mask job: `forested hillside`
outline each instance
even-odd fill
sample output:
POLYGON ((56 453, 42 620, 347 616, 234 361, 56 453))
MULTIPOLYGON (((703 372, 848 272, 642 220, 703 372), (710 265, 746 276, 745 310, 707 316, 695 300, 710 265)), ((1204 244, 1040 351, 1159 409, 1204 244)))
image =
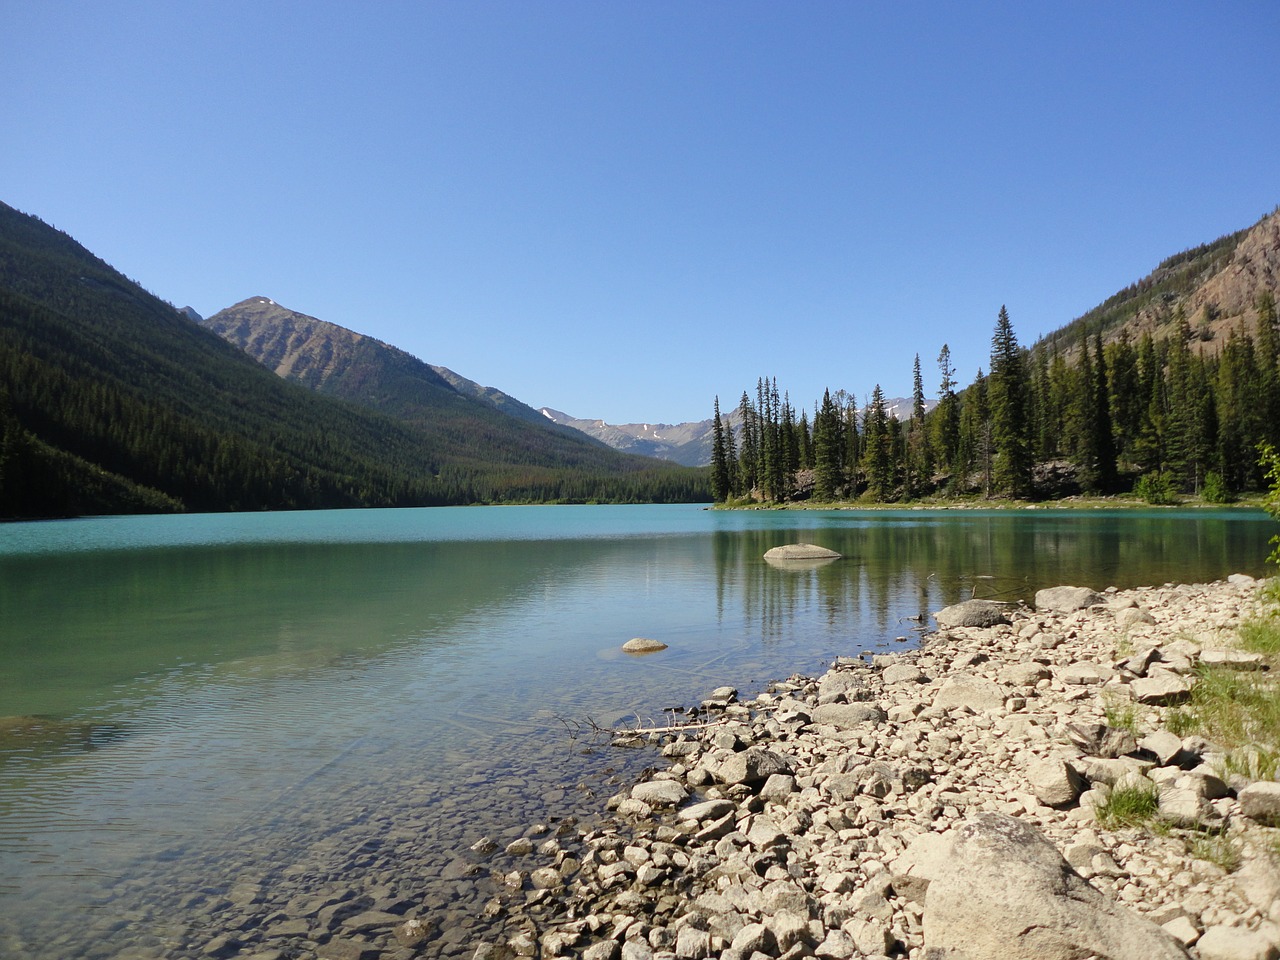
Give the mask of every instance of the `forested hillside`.
POLYGON ((590 499, 634 501, 699 499, 704 481, 700 474, 622 459, 593 471, 574 469, 552 462, 485 462, 467 446, 458 451, 431 441, 412 426, 356 405, 325 397, 279 379, 232 346, 118 273, 65 234, 0 203, 0 517, 24 517, 177 510, 203 511, 590 499))
POLYGON ((711 483, 717 499, 901 502, 940 496, 1051 498, 1078 493, 1107 494, 1135 490, 1151 502, 1167 502, 1181 492, 1220 502, 1263 487, 1259 445, 1280 445, 1280 342, 1275 303, 1280 270, 1280 210, 1250 228, 1164 260, 1154 272, 1028 349, 1019 344, 1010 315, 1001 307, 992 336, 989 367, 961 390, 945 343, 938 354, 937 407, 928 412, 919 355, 915 360, 913 410, 903 419, 892 418, 878 384, 861 413, 852 391, 828 392, 814 408, 812 423, 769 378, 758 379, 754 397, 744 391, 737 408, 744 424, 736 439, 716 400, 711 483))

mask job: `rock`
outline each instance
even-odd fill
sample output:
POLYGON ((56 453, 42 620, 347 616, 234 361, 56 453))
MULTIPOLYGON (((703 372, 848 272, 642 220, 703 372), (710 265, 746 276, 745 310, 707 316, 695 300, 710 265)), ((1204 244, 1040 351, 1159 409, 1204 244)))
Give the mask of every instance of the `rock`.
POLYGON ((943 608, 932 615, 939 625, 945 628, 972 627, 982 628, 1009 623, 1005 606, 999 603, 983 600, 969 600, 943 608))
POLYGON ((744 957, 749 957, 754 953, 772 955, 774 943, 773 935, 763 923, 751 923, 744 926, 733 938, 731 948, 744 957))
POLYGON ((1109 667, 1089 661, 1083 661, 1068 665, 1057 672, 1058 679, 1068 685, 1095 685, 1105 683, 1115 675, 1115 671, 1109 667))
POLYGON ((1117 626, 1122 630, 1129 630, 1137 626, 1155 624, 1156 620, 1148 611, 1135 607, 1130 607, 1116 613, 1115 618, 1117 626))
POLYGON ((891 887, 897 897, 923 904, 929 883, 951 860, 954 836, 947 834, 926 833, 918 836, 910 842, 902 854, 890 864, 891 887))
POLYGON ((418 945, 428 939, 432 933, 433 927, 432 922, 418 918, 412 918, 402 923, 395 928, 394 934, 396 939, 401 945, 410 947, 418 945))
POLYGON ((1265 668, 1265 663, 1261 654, 1235 650, 1213 649, 1215 650, 1203 650, 1200 655, 1200 663, 1205 666, 1244 671, 1257 671, 1265 668))
POLYGON ((962 674, 949 677, 941 686, 934 698, 933 707, 937 710, 946 710, 964 707, 976 712, 1003 709, 1006 697, 1006 690, 995 682, 962 674))
POLYGON ((795 543, 772 548, 763 555, 766 560, 823 560, 840 559, 842 554, 813 544, 805 543, 795 543))
POLYGON ((656 652, 667 649, 668 645, 660 641, 654 639, 637 637, 628 641, 622 645, 622 651, 631 654, 643 654, 656 652))
POLYGON ((1057 848, 1031 825, 1002 814, 984 813, 966 822, 957 831, 953 852, 929 886, 924 919, 924 943, 929 960, 1080 960, 1091 955, 1112 960, 1185 960, 1189 956, 1180 942, 1156 925, 1133 914, 1084 881, 1059 854, 1057 848))
POLYGON ((848 923, 845 928, 852 938, 860 956, 881 956, 891 952, 897 939, 886 924, 879 920, 855 918, 848 923))
POLYGON ((1267 826, 1280 826, 1280 783, 1269 781, 1252 783, 1237 794, 1243 815, 1267 826))
POLYGON ((1033 686, 1041 680, 1051 679, 1051 672, 1042 664, 1032 661, 1013 664, 1006 667, 1001 671, 1000 676, 1002 682, 1015 686, 1033 686))
POLYGON ((1084 780, 1070 765, 1058 758, 1045 758, 1035 760, 1028 766, 1026 775, 1034 794, 1040 802, 1048 806, 1061 808, 1073 805, 1086 787, 1084 780))
POLYGON ((1172 673, 1161 671, 1155 671, 1151 675, 1133 680, 1130 685, 1131 697, 1138 702, 1151 705, 1173 705, 1184 702, 1190 695, 1190 686, 1186 680, 1172 673))
POLYGON ((1201 935, 1200 931, 1189 918, 1184 915, 1174 918, 1162 924, 1162 928, 1188 947, 1194 945, 1201 935))
POLYGON ((619 944, 611 939, 592 944, 583 951, 583 960, 618 960, 620 952, 619 944))
POLYGON ((691 805, 678 811, 676 815, 679 819, 701 823, 717 820, 733 813, 736 808, 731 801, 720 799, 713 799, 691 805))
POLYGON ((1275 945, 1262 933, 1237 927, 1215 926, 1207 929, 1197 942, 1196 946, 1201 960, 1276 960, 1280 955, 1275 945))
POLYGON ((1037 610, 1065 613, 1069 613, 1106 603, 1106 597, 1088 588, 1067 586, 1061 586, 1039 590, 1035 596, 1035 606, 1037 610))
POLYGON ((886 668, 882 673, 882 679, 885 684, 904 683, 918 683, 927 682, 927 679, 919 668, 911 664, 895 664, 886 668))
POLYGON ((753 784, 762 783, 775 774, 792 774, 792 768, 788 759, 777 753, 761 748, 752 748, 730 756, 714 772, 720 781, 727 784, 753 784))
POLYGON ((1167 766, 1175 763, 1183 753, 1182 739, 1165 730, 1159 730, 1143 737, 1137 744, 1140 748, 1154 755, 1159 766, 1167 766))
POLYGON ((824 675, 819 681, 818 698, 819 704, 850 701, 856 701, 866 688, 865 679, 860 673, 846 670, 833 670, 824 675))
POLYGON ((857 702, 859 703, 834 703, 822 704, 812 711, 812 721, 817 724, 827 724, 843 730, 867 723, 879 723, 887 720, 887 715, 881 707, 872 703, 857 702))
POLYGON ((635 784, 631 790, 631 798, 640 800, 653 806, 676 806, 683 802, 688 796, 687 791, 677 782, 673 780, 654 780, 635 784))
POLYGON ((1160 791, 1158 807, 1160 818, 1171 826, 1186 829, 1201 829, 1216 819, 1214 808, 1202 795, 1191 789, 1175 787, 1160 791))

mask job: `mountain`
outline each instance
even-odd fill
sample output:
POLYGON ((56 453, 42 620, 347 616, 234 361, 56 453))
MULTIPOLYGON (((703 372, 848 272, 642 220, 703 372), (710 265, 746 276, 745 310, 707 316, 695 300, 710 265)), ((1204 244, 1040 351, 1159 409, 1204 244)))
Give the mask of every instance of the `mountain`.
POLYGON ((199 322, 231 343, 279 376, 321 393, 364 405, 411 424, 435 440, 455 445, 459 455, 465 450, 492 462, 543 463, 595 470, 635 469, 638 464, 569 428, 556 426, 536 411, 500 390, 480 385, 441 366, 433 366, 396 347, 341 326, 286 308, 265 297, 250 297, 199 322))
MULTIPOLYGON (((688 466, 699 467, 710 465, 712 456, 712 419, 674 424, 629 424, 611 425, 602 420, 580 419, 544 406, 540 413, 554 423, 575 429, 618 450, 666 460, 688 466)), ((893 419, 906 419, 911 415, 912 399, 896 398, 885 401, 888 414, 893 419)), ((734 431, 735 440, 740 439, 742 420, 739 408, 735 407, 721 414, 734 431)), ((930 411, 937 403, 929 399, 925 408, 930 411)))
POLYGON ((1231 330, 1240 328, 1253 333, 1257 324, 1256 296, 1260 290, 1280 291, 1280 207, 1253 225, 1162 260, 1147 276, 1120 291, 1080 317, 1042 338, 1037 347, 1071 353, 1077 349, 1082 331, 1101 332, 1107 341, 1125 338, 1135 342, 1148 332, 1159 340, 1173 333, 1179 314, 1187 321, 1203 352, 1215 356, 1231 330))
MULTIPOLYGON (((124 276, 65 234, 0 202, 0 517, 190 510, 203 511, 558 500, 689 500, 706 498, 702 475, 617 454, 583 438, 558 436, 544 425, 534 429, 462 395, 436 374, 433 388, 452 415, 417 424, 305 388, 274 375, 237 348, 124 276)), ((347 371, 351 382, 362 382, 358 365, 347 371)), ((314 371, 333 380, 336 365, 314 371)), ((416 368, 400 378, 418 380, 416 368)))
POLYGON ((611 425, 602 420, 579 419, 544 406, 539 413, 550 422, 579 431, 617 450, 670 461, 690 466, 704 466, 710 463, 712 419, 675 425, 665 424, 633 424, 611 425))

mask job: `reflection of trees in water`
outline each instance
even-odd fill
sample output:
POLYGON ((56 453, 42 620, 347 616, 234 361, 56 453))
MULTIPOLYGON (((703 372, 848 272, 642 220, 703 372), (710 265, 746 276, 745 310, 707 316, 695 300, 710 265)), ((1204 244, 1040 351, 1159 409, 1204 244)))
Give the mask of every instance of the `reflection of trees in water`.
POLYGON ((1029 513, 921 515, 914 513, 834 516, 829 526, 818 529, 771 529, 717 533, 714 537, 718 611, 738 593, 747 624, 758 624, 762 639, 777 639, 793 628, 798 615, 820 611, 822 620, 835 631, 843 624, 887 633, 912 616, 931 626, 930 614, 941 607, 974 597, 1031 602, 1037 589, 1068 583, 1098 589, 1220 579, 1234 572, 1261 574, 1271 526, 1244 516, 1155 516, 1140 514, 1029 513), (829 563, 772 565, 762 559, 768 549, 791 542, 812 542, 842 553, 843 559, 829 563))

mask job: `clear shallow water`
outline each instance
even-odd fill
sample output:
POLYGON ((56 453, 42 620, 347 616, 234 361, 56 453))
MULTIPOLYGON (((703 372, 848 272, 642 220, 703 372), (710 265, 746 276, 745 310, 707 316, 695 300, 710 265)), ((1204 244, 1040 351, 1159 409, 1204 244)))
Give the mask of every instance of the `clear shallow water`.
POLYGON ((710 512, 695 506, 607 507, 487 508, 119 518, 0 525, 0 956, 110 956, 149 942, 157 955, 181 955, 196 939, 173 919, 210 914, 231 884, 267 882, 281 905, 326 883, 387 887, 399 876, 415 878, 412 896, 469 909, 456 881, 431 877, 481 836, 599 808, 615 779, 651 758, 587 752, 575 734, 583 721, 649 720, 726 682, 747 691, 841 655, 900 647, 917 616, 971 595, 1028 598, 1041 586, 1068 583, 1099 587, 1218 579, 1236 571, 1260 575, 1275 523, 1248 512, 710 512), (821 567, 776 568, 761 559, 767 548, 800 539, 832 547, 847 558, 821 567), (631 659, 617 650, 631 636, 656 636, 672 646, 657 656, 631 659), (67 934, 69 916, 85 924, 81 938, 67 934), (350 852, 364 843, 380 849, 372 859, 350 852))

